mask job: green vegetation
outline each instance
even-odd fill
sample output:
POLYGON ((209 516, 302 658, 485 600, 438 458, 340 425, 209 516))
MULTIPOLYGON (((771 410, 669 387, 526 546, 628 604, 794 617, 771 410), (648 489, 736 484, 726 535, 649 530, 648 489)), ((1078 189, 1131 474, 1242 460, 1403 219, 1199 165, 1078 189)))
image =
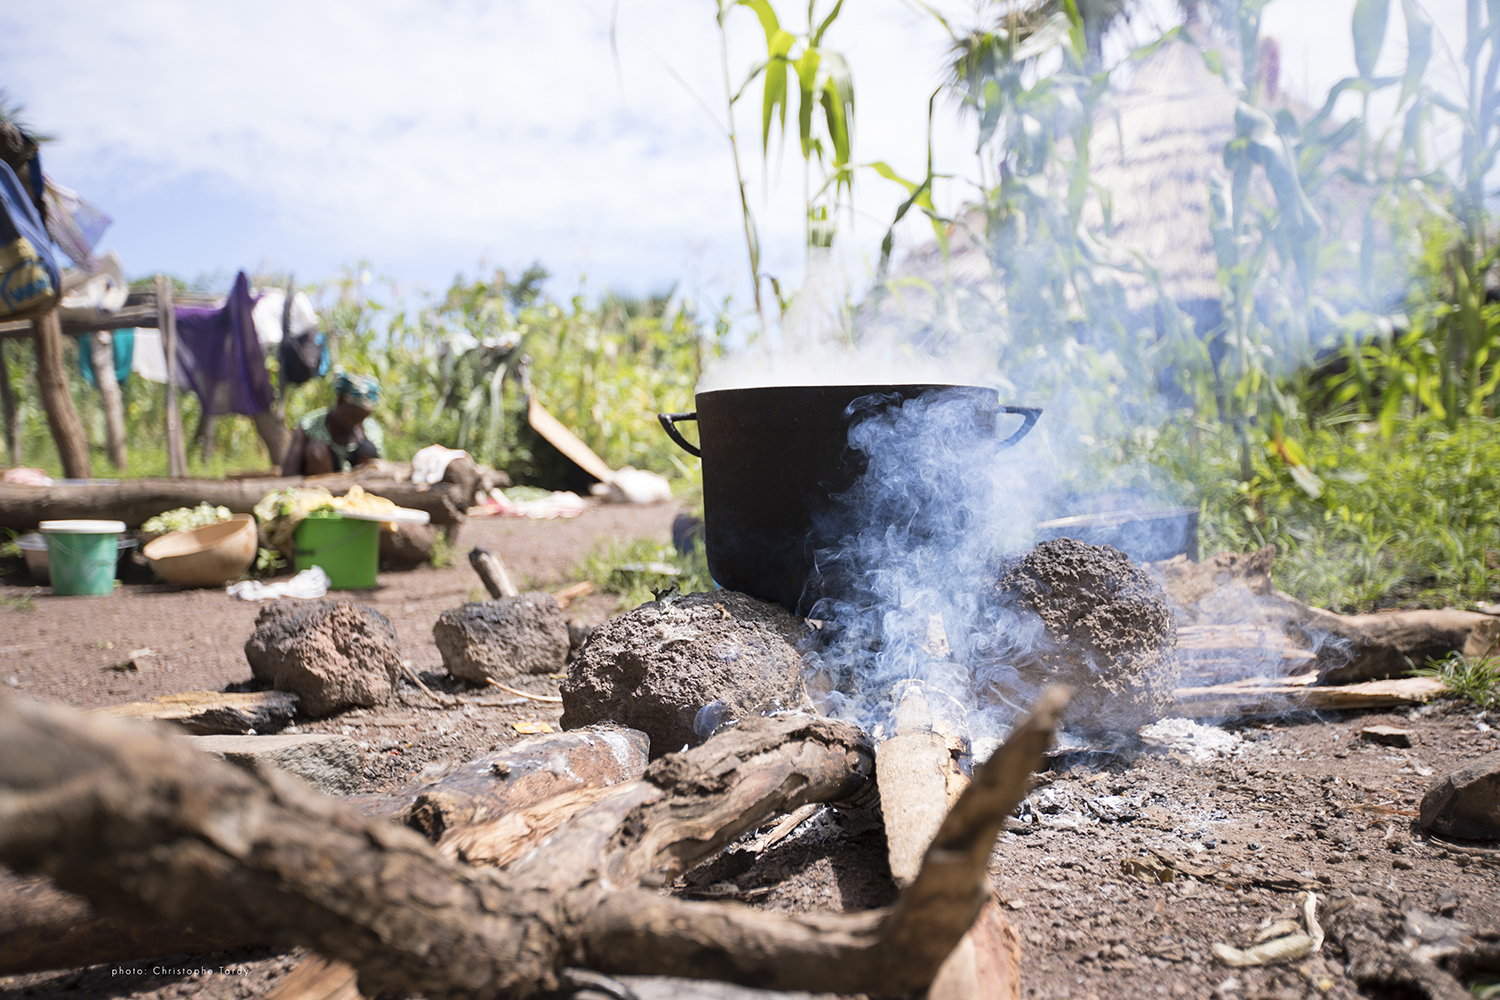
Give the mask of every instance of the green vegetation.
POLYGON ((1482 709, 1500 706, 1500 659, 1489 656, 1466 656, 1461 653, 1455 653, 1442 660, 1430 660, 1427 666, 1411 671, 1416 675, 1440 679, 1448 693, 1458 699, 1467 701, 1482 709))
POLYGON ((673 590, 689 593, 713 590, 714 585, 707 568, 707 561, 701 544, 695 546, 691 554, 684 556, 673 548, 645 539, 604 541, 585 557, 573 575, 592 581, 602 591, 621 595, 624 607, 633 607, 673 590))

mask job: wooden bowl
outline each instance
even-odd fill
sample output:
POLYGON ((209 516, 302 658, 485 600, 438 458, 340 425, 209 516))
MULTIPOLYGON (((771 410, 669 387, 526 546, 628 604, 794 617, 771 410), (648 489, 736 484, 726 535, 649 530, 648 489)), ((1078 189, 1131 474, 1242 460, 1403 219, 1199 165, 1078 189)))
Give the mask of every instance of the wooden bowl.
POLYGON ((153 570, 165 581, 185 586, 202 587, 222 585, 241 577, 256 559, 258 534, 254 515, 238 513, 229 520, 186 531, 168 533, 151 540, 142 551, 153 570))

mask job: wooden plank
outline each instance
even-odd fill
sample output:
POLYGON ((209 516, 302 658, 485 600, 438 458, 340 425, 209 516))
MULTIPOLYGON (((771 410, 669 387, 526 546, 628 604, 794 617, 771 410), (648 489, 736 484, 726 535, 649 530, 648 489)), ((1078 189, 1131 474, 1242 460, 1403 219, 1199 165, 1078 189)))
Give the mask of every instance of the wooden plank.
POLYGON ((165 696, 151 701, 130 703, 93 710, 90 714, 113 718, 135 718, 172 722, 197 735, 238 734, 275 731, 291 721, 295 710, 296 696, 288 692, 272 691, 237 693, 195 691, 165 696))
POLYGON ((187 476, 187 465, 177 393, 178 368, 177 364, 175 311, 171 286, 164 276, 157 275, 155 281, 157 315, 167 367, 166 410, 166 428, 169 474, 173 479, 187 476))
POLYGON ((1193 718, 1218 718, 1271 716, 1300 711, 1331 711, 1369 709, 1426 702, 1441 694, 1445 688, 1439 679, 1422 677, 1372 681, 1346 685, 1318 686, 1316 672, 1278 679, 1248 680, 1206 687, 1179 688, 1176 693, 1176 713, 1193 718))
POLYGON ((580 439, 545 408, 535 397, 531 396, 528 403, 528 421, 534 430, 566 457, 594 478, 602 482, 609 482, 612 477, 612 469, 601 459, 580 439))
POLYGON ((319 955, 313 955, 304 959, 266 996, 265 1000, 362 1000, 357 988, 357 972, 352 966, 340 961, 327 959, 319 955))

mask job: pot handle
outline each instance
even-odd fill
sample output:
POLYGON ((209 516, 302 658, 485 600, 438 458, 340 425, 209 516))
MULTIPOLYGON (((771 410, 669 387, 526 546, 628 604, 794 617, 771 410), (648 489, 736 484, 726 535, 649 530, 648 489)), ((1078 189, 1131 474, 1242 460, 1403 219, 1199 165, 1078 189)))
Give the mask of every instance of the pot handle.
POLYGON ((696 457, 701 457, 701 451, 699 447, 693 445, 684 438, 674 425, 678 421, 697 421, 696 411, 685 413, 657 413, 658 419, 668 436, 678 445, 690 454, 696 457))
POLYGON ((998 443, 997 449, 1007 448, 1015 444, 1027 435, 1037 421, 1042 412, 1042 408, 1007 405, 1001 405, 999 408, 1000 412, 1023 415, 1023 422, 1020 428, 1008 437, 998 443))

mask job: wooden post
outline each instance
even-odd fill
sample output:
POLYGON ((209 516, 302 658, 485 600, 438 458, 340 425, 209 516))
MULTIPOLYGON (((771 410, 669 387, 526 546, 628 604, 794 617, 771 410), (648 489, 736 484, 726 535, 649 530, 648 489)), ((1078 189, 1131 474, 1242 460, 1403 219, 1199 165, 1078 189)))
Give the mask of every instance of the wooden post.
POLYGON ((0 338, 0 403, 3 407, 4 430, 10 465, 15 468, 22 464, 21 441, 19 414, 4 352, 5 339, 0 338))
POLYGON ((116 378, 114 355, 112 347, 113 333, 109 331, 99 331, 90 335, 91 361, 100 395, 105 418, 107 450, 109 460, 115 469, 125 472, 128 463, 124 407, 120 389, 116 378))
POLYGON ((173 479, 187 476, 187 465, 177 393, 178 367, 175 314, 171 285, 163 275, 157 275, 155 281, 158 316, 158 321, 167 368, 166 423, 169 474, 173 479))
POLYGON ((33 320, 33 333, 37 362, 38 390, 59 455, 65 478, 91 479, 90 461, 83 427, 69 391, 63 359, 61 326, 58 312, 54 309, 33 320))

